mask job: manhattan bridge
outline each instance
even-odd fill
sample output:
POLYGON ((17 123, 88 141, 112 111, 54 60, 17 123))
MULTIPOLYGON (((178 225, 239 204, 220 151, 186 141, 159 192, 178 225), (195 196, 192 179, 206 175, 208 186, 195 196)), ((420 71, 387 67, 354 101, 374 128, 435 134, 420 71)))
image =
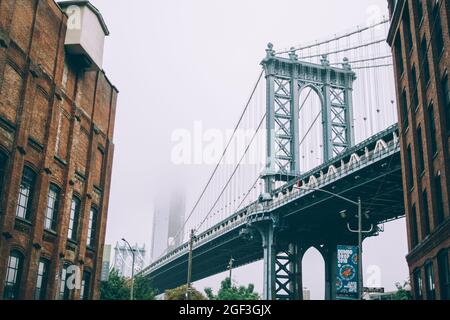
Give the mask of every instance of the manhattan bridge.
POLYGON ((160 292, 185 284, 188 273, 190 230, 194 230, 192 253, 192 280, 196 281, 227 270, 230 257, 234 259, 234 268, 261 260, 264 261, 264 299, 302 299, 302 256, 309 248, 314 247, 322 254, 325 264, 325 299, 336 299, 336 265, 337 245, 356 245, 359 237, 347 229, 354 219, 355 206, 335 195, 355 200, 362 199, 363 229, 372 230, 363 237, 374 237, 383 231, 383 224, 404 216, 399 138, 395 100, 395 86, 391 52, 386 42, 389 21, 384 20, 370 26, 335 35, 328 39, 281 50, 269 43, 261 63, 262 69, 223 152, 191 211, 187 213, 183 230, 184 243, 166 252, 141 272, 160 292), (240 131, 251 132, 243 141, 240 131))

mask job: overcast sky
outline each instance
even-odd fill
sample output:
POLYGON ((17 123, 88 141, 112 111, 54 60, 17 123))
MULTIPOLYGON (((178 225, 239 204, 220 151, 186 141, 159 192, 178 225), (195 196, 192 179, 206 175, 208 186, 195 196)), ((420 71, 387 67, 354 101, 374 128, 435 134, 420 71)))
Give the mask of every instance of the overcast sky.
MULTIPOLYGON (((104 58, 104 68, 108 76, 120 91, 115 131, 115 153, 106 242, 113 244, 124 236, 132 243, 145 244, 150 249, 153 207, 152 197, 159 191, 169 190, 172 184, 184 186, 188 189, 188 204, 198 194, 212 168, 205 166, 186 166, 175 168, 169 165, 171 143, 170 136, 176 128, 192 128, 194 121, 200 120, 209 128, 232 129, 260 69, 259 63, 264 56, 267 43, 272 42, 276 48, 284 48, 319 39, 366 24, 377 10, 386 12, 387 0, 274 0, 166 0, 162 1, 146 0, 113 1, 109 0, 91 0, 101 12, 111 32, 106 42, 104 58)), ((366 240, 364 262, 368 274, 380 269, 381 285, 392 290, 396 281, 405 281, 408 272, 405 257, 407 251, 405 221, 401 220, 385 226, 386 230, 379 238, 366 240)), ((323 263, 316 252, 311 251, 305 260, 304 285, 311 289, 313 298, 321 298, 323 294, 323 263)), ((253 282, 258 291, 262 293, 262 264, 256 263, 235 272, 235 280, 242 284, 253 282)), ((208 285, 216 289, 225 275, 218 275, 195 284, 200 289, 208 285)))

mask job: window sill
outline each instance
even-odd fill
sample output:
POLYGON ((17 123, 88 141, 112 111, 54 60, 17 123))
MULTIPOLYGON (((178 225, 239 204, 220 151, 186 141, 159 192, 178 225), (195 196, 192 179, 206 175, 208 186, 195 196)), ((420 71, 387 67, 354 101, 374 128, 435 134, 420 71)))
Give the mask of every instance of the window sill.
POLYGON ((20 223, 26 224, 27 225, 32 226, 32 222, 30 220, 15 216, 17 217, 15 218, 17 222, 18 221, 20 223))
POLYGON ((45 229, 44 228, 44 232, 48 234, 53 236, 57 236, 57 232, 53 230, 45 229))

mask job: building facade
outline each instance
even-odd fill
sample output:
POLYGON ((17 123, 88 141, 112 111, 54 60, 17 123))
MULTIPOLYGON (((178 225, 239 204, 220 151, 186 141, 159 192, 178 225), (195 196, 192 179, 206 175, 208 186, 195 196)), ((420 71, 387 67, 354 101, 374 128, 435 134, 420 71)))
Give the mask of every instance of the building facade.
POLYGON ((52 0, 0 0, 0 231, 0 299, 98 299, 114 147, 113 136, 117 91, 101 69, 104 36, 108 35, 108 30, 98 10, 87 1, 70 1, 58 4, 52 0), (99 41, 89 41, 93 35, 99 41))
POLYGON ((449 179, 450 175, 450 107, 449 80, 450 48, 450 2, 442 0, 389 0, 391 23, 388 40, 393 52, 397 94, 403 176, 403 184, 408 236, 409 252, 407 258, 414 299, 450 299, 449 249, 450 239, 449 179))
POLYGON ((186 205, 185 200, 185 194, 184 190, 178 189, 174 189, 168 194, 161 194, 157 197, 155 207, 153 219, 153 224, 151 256, 151 260, 154 261, 160 257, 166 250, 174 248, 182 244, 184 233, 183 224, 184 226, 186 205))

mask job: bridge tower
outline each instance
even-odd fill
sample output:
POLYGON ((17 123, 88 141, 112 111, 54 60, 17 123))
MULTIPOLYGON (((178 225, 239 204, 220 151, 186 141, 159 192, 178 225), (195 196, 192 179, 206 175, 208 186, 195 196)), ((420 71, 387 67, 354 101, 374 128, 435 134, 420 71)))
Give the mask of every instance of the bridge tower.
POLYGON ((353 84, 356 77, 349 64, 347 59, 343 60, 342 67, 331 66, 326 56, 322 56, 321 65, 300 61, 293 48, 289 54, 289 58, 279 57, 273 49, 273 45, 269 43, 266 52, 266 57, 261 63, 265 71, 266 83, 266 127, 267 133, 266 150, 266 168, 262 175, 265 182, 265 189, 266 195, 271 196, 274 181, 289 181, 300 174, 299 133, 299 109, 301 104, 300 95, 303 89, 310 88, 316 92, 321 101, 323 132, 323 155, 324 161, 329 160, 354 145, 354 134, 352 94, 353 84))
MULTIPOLYGON (((301 103, 300 99, 302 90, 309 88, 315 91, 321 102, 321 107, 323 134, 323 160, 327 161, 342 153, 354 144, 354 133, 352 93, 356 76, 346 58, 342 63, 342 67, 331 66, 326 56, 322 56, 321 64, 300 61, 293 48, 289 53, 289 57, 279 57, 273 49, 273 45, 269 42, 266 52, 266 57, 261 63, 265 71, 266 83, 266 168, 262 175, 265 182, 265 193, 259 198, 262 202, 271 200, 275 182, 292 180, 300 175, 299 129, 300 121, 299 116, 301 103)), ((264 299, 286 299, 293 300, 302 299, 301 260, 304 253, 311 244, 303 244, 294 242, 284 243, 276 238, 280 228, 277 217, 272 217, 268 222, 255 228, 261 233, 264 255, 264 299)), ((320 249, 326 263, 326 299, 335 299, 335 281, 336 241, 328 238, 326 245, 320 249)))

